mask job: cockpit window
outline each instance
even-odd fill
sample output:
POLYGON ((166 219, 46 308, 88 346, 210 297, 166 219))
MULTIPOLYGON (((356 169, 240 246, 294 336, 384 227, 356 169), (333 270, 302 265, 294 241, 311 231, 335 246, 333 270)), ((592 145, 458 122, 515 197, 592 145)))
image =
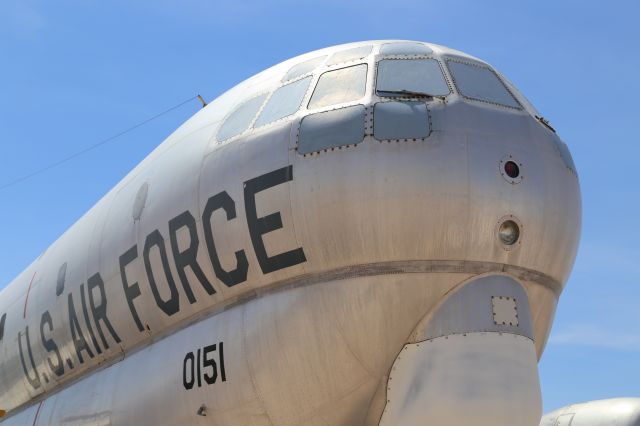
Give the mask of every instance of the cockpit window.
POLYGON ((316 68, 325 60, 326 56, 320 56, 295 65, 286 73, 282 80, 283 82, 291 80, 313 71, 316 68))
POLYGON ((332 65, 340 63, 352 61, 359 60, 365 57, 370 54, 372 50, 372 46, 368 45, 344 50, 337 52, 331 56, 327 64, 328 65, 332 65))
POLYGON ((367 64, 361 64, 353 66, 326 72, 321 75, 308 106, 309 109, 323 107, 357 100, 365 96, 366 86, 367 64))
POLYGON ((494 72, 489 68, 483 66, 467 63, 455 61, 448 61, 447 63, 455 84, 459 92, 465 97, 476 100, 498 104, 509 107, 521 109, 521 106, 494 72))
POLYGON ((264 102, 268 94, 263 94, 247 101, 242 104, 228 116, 218 131, 217 138, 220 141, 228 139, 245 131, 249 126, 253 120, 256 114, 264 102))
POLYGON ((421 43, 411 42, 398 42, 396 43, 390 43, 384 44, 381 48, 380 53, 384 55, 409 55, 424 56, 432 54, 433 52, 429 47, 421 43))
POLYGON ((448 95, 450 91, 439 64, 435 59, 384 59, 379 61, 376 89, 379 96, 441 96, 448 95))
POLYGON ((311 80, 311 76, 305 78, 283 86, 277 89, 269 99, 253 127, 258 127, 280 119, 295 113, 298 110, 305 95, 311 80))

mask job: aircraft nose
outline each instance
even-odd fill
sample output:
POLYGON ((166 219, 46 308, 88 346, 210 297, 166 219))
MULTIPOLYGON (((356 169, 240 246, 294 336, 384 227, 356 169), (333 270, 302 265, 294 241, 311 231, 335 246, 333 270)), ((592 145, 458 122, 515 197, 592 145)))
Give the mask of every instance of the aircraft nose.
MULTIPOLYGON (((540 272, 559 283, 565 282, 573 264, 580 233, 581 203, 577 175, 567 147, 556 135, 527 114, 492 110, 460 102, 394 100, 354 106, 305 116, 296 130, 289 156, 297 179, 291 194, 300 207, 294 207, 301 235, 320 235, 348 256, 335 259, 337 264, 414 259, 450 259, 508 264, 540 272)), ((322 260, 334 265, 331 252, 322 260)))
POLYGON ((473 131, 466 133, 468 167, 469 173, 469 192, 472 223, 470 228, 477 230, 486 229, 492 231, 493 246, 485 245, 478 251, 492 254, 493 258, 503 263, 519 265, 545 273, 561 283, 565 282, 573 265, 580 235, 581 215, 580 189, 575 167, 568 149, 558 136, 534 122, 530 117, 513 117, 515 122, 498 127, 493 132, 473 131))

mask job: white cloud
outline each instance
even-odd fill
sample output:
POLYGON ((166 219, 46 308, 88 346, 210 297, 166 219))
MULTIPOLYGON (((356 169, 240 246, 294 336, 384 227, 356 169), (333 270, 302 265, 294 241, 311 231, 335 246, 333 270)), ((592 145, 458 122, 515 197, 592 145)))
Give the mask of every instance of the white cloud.
POLYGON ((552 333, 548 344, 553 345, 585 346, 612 349, 626 351, 640 352, 640 329, 636 332, 629 330, 624 330, 612 328, 606 329, 596 326, 588 324, 570 326, 552 333))

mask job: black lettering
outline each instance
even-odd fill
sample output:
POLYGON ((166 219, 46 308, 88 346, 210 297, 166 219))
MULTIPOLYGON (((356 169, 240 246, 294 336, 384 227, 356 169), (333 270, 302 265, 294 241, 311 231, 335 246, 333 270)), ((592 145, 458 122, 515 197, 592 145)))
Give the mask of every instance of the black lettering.
MULTIPOLYGON (((134 282, 133 284, 129 285, 127 280, 125 267, 138 257, 137 246, 136 244, 119 257, 120 270, 122 283, 129 308, 133 318, 140 332, 144 331, 144 328, 134 305, 133 300, 141 295, 138 282, 134 282)), ((105 311, 106 309, 106 303, 105 305, 105 311)))
POLYGON ((188 210, 169 221, 170 242, 175 263, 179 277, 188 299, 192 305, 196 300, 189 284, 186 273, 186 268, 190 267, 192 271, 202 286, 210 296, 216 293, 216 292, 197 262, 197 255, 199 243, 195 219, 188 210), (190 239, 189 247, 181 252, 179 250, 177 232, 184 227, 188 228, 190 239))
POLYGON ((48 310, 42 314, 40 326, 41 339, 43 347, 50 353, 54 354, 56 360, 55 364, 52 362, 50 357, 47 357, 47 362, 50 368, 58 377, 64 375, 64 364, 57 345, 54 340, 45 336, 45 325, 48 325, 49 332, 53 332, 53 324, 51 315, 48 310))
POLYGON ((151 289, 157 305, 163 312, 169 316, 173 315, 179 311, 179 295, 169 266, 164 239, 158 230, 156 229, 147 236, 143 254, 146 271, 151 289), (154 246, 158 248, 165 276, 170 292, 170 297, 166 301, 161 298, 153 272, 151 265, 150 252, 154 246))
POLYGON ((209 354, 216 351, 216 344, 212 344, 203 348, 203 366, 204 374, 203 372, 205 382, 210 385, 215 383, 217 379, 218 375, 217 366, 213 358, 209 358, 209 354), (206 368, 211 366, 211 375, 207 374, 206 368))
POLYGON ((220 371, 221 379, 224 383, 226 380, 226 376, 224 358, 223 341, 219 342, 219 351, 220 371))
POLYGON ((202 381, 200 359, 201 350, 197 348, 196 363, 196 368, 197 372, 196 375, 197 379, 198 387, 202 387, 202 381))
POLYGON ((81 299, 81 303, 83 314, 84 319, 91 338, 92 343, 98 354, 102 354, 102 350, 99 345, 95 336, 88 314, 85 293, 84 288, 84 284, 81 284, 80 287, 81 299))
POLYGON ((31 386, 35 389, 41 388, 41 383, 38 372, 36 368, 31 347, 29 335, 29 327, 27 326, 25 330, 26 343, 29 357, 32 369, 34 374, 33 377, 29 374, 24 358, 24 354, 22 342, 22 335, 19 331, 18 337, 19 349, 20 358, 24 374, 31 386))
POLYGON ((188 390, 193 388, 195 382, 194 365, 195 361, 194 360, 194 356, 193 352, 186 353, 183 363, 183 383, 184 387, 188 390), (190 379, 187 379, 187 374, 189 374, 190 379), (190 365, 188 368, 188 363, 190 365))
POLYGON ((214 241, 211 219, 214 212, 219 209, 225 210, 227 220, 235 219, 236 215, 235 203, 228 193, 223 191, 209 198, 202 215, 205 239, 209 255, 215 274, 226 286, 230 287, 243 282, 247 280, 248 262, 244 250, 235 251, 236 263, 236 269, 229 271, 224 270, 221 264, 214 241))
POLYGON ((249 180, 245 182, 244 193, 245 207, 248 226, 250 235, 255 252, 261 268, 265 274, 305 262, 306 258, 303 249, 299 248, 269 257, 267 254, 262 237, 265 234, 283 227, 280 212, 275 213, 259 218, 257 216, 255 195, 260 192, 267 189, 287 182, 293 180, 291 165, 249 180))
POLYGON ((77 356, 81 364, 85 362, 82 356, 82 351, 86 351, 90 358, 95 357, 89 346, 83 334, 75 311, 73 299, 71 292, 68 296, 69 322, 72 338, 77 356))
POLYGON ((203 386, 202 380, 203 378, 206 385, 214 385, 219 377, 224 383, 226 379, 224 360, 223 341, 216 344, 212 344, 187 353, 183 361, 183 385, 185 389, 190 390, 197 384, 198 389, 203 386), (216 347, 218 350, 218 363, 215 358, 216 347))
POLYGON ((107 316, 107 301, 104 286, 104 282, 98 272, 89 278, 87 283, 89 300, 93 318, 104 348, 109 350, 109 345, 105 338, 100 322, 102 322, 109 332, 116 343, 120 343, 121 340, 116 332, 107 316), (96 306, 94 295, 94 290, 97 288, 100 295, 100 304, 96 306))

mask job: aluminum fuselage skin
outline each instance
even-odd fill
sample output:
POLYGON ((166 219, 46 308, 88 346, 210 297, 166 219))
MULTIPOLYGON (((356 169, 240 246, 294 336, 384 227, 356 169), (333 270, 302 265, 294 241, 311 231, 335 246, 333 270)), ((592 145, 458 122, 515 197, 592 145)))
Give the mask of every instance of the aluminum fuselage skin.
POLYGON ((541 419, 540 426, 640 426, 640 398, 614 398, 610 399, 592 401, 570 405, 559 409, 545 415, 541 419))
MULTIPOLYGON (((573 265, 580 234, 581 206, 578 178, 559 149, 559 137, 535 118, 535 110, 510 86, 524 107, 520 110, 465 99, 456 92, 447 68, 443 67, 453 92, 444 99, 428 98, 430 133, 424 140, 377 141, 373 136, 373 105, 381 100, 373 90, 381 42, 367 42, 322 49, 276 65, 229 90, 182 125, 0 294, 0 315, 7 314, 0 346, 0 408, 8 411, 7 423, 69 424, 76 418, 91 424, 378 424, 386 403, 387 380, 394 361, 423 319, 458 287, 476 277, 499 275, 511 277, 524 288, 530 306, 534 357, 542 355, 560 293, 573 265), (311 112, 305 108, 312 88, 298 113, 223 142, 215 139, 222 121, 240 102, 280 86, 282 77, 296 62, 362 45, 373 45, 372 53, 359 61, 368 65, 366 95, 355 103, 367 107, 366 136, 361 144, 302 155, 296 150, 300 120, 311 112), (504 248, 495 232, 504 217, 515 217, 522 232, 516 247, 504 248), (500 162, 507 155, 521 163, 522 180, 515 185, 502 177, 500 162), (215 360, 217 379, 209 385, 200 369, 205 351, 215 360)), ((437 60, 460 59, 484 64, 478 59, 441 46, 430 45, 437 60)), ((346 66, 340 63, 313 71, 312 89, 323 71, 346 66)))

